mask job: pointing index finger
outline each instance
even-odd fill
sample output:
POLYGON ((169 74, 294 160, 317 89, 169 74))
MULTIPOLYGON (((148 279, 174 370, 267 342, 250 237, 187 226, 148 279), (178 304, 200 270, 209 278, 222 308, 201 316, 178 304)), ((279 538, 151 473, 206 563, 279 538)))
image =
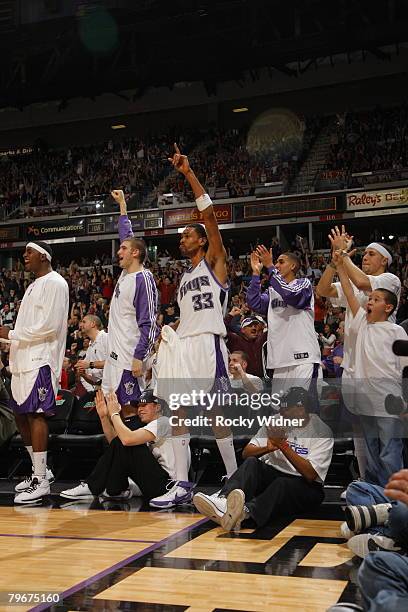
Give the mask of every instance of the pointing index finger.
POLYGON ((174 143, 174 146, 176 153, 180 154, 180 151, 178 146, 177 143, 174 143))

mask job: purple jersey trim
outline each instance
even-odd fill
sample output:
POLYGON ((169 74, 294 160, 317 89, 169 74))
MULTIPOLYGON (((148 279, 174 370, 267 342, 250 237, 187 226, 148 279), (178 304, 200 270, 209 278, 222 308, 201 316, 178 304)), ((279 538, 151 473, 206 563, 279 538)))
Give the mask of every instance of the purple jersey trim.
POLYGON ((266 315, 268 311, 269 301, 269 291, 262 292, 261 294, 260 276, 256 275, 253 275, 249 286, 247 292, 247 297, 246 295, 247 302, 251 309, 260 314, 266 315))
POLYGON ((134 357, 143 361, 151 352, 159 332, 156 320, 158 308, 158 296, 157 287, 152 274, 148 271, 144 269, 135 276, 135 293, 133 302, 135 309, 136 320, 140 333, 140 337, 134 352, 134 357))
POLYGON ((134 236, 131 223, 127 215, 120 215, 118 223, 119 240, 121 242, 134 236))
POLYGON ((313 293, 311 283, 307 278, 297 279, 293 280, 288 284, 274 266, 268 269, 269 275, 269 284, 283 299, 286 305, 299 309, 311 309, 311 301, 313 293))
POLYGON ((223 291, 228 292, 230 289, 230 284, 228 281, 226 286, 223 286, 220 282, 216 277, 210 265, 206 259, 205 257, 204 260, 209 272, 214 280, 223 291))

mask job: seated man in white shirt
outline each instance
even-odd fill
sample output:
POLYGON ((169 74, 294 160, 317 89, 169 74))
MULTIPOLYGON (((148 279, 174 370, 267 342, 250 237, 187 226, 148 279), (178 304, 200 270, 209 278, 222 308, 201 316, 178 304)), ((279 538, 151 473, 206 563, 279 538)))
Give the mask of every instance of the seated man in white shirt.
POLYGON ((251 517, 258 527, 263 527, 271 520, 290 513, 294 514, 309 510, 321 504, 324 497, 323 484, 332 459, 333 445, 332 432, 317 415, 309 413, 310 396, 306 390, 300 387, 292 387, 281 401, 280 415, 292 421, 293 426, 286 430, 262 426, 243 451, 244 462, 226 483, 219 493, 209 496, 199 493, 194 496, 193 503, 200 512, 219 524, 227 531, 239 529, 242 521, 251 517), (296 418, 300 426, 294 427, 296 418))
POLYGON ((96 392, 96 406, 109 446, 90 476, 78 486, 61 492, 61 496, 69 499, 86 500, 102 494, 106 497, 128 499, 135 495, 142 495, 148 500, 166 492, 168 483, 175 477, 175 464, 169 419, 162 415, 160 400, 154 396, 152 390, 145 390, 138 401, 137 412, 139 423, 128 416, 121 417, 121 407, 114 392, 109 393, 106 401, 101 390, 96 392))
POLYGON ((95 315, 87 314, 81 321, 80 326, 82 333, 88 337, 90 342, 86 352, 85 358, 78 361, 75 367, 77 372, 81 375, 80 381, 86 392, 94 391, 96 385, 100 384, 102 380, 104 364, 108 356, 108 334, 103 330, 103 326, 100 318, 95 315))
POLYGON ((229 369, 231 386, 234 391, 237 389, 242 389, 250 393, 260 393, 263 389, 263 383, 260 377, 247 373, 248 362, 249 358, 247 354, 243 351, 235 351, 229 355, 229 369))

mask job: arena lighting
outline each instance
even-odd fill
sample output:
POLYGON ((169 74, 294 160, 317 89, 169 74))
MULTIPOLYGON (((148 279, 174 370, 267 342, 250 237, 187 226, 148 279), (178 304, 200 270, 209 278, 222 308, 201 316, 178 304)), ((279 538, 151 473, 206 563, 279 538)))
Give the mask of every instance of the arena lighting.
POLYGON ((389 240, 393 240, 394 239, 394 235, 389 235, 388 238, 389 240))
POLYGON ((116 125, 111 125, 111 129, 115 130, 122 129, 126 128, 126 125, 124 124, 114 124, 116 125))
POLYGON ((98 209, 102 206, 101 205, 100 203, 96 203, 96 207, 95 205, 96 209, 98 209))
POLYGON ((235 108, 231 111, 234 113, 238 113, 247 112, 249 109, 246 107, 241 107, 239 108, 235 108))
POLYGON ((171 193, 165 193, 164 192, 163 197, 174 197, 174 194, 170 192, 171 193))

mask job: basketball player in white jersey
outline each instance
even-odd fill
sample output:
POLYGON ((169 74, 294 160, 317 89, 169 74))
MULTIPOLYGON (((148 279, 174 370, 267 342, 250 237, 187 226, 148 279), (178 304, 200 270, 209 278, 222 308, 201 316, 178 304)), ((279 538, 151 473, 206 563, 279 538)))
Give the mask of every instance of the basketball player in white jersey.
MULTIPOLYGON (((398 277, 386 271, 392 262, 392 256, 384 245, 380 243, 371 243, 366 247, 362 262, 362 269, 358 268, 351 260, 352 253, 347 254, 352 242, 352 238, 346 231, 343 224, 340 231, 337 225, 328 236, 332 247, 333 252, 339 249, 344 255, 344 266, 353 289, 361 307, 365 308, 371 291, 381 288, 387 289, 396 295, 399 301, 401 290, 401 283, 398 277)), ((334 306, 346 308, 345 325, 342 385, 344 390, 343 397, 347 406, 347 380, 354 377, 353 353, 351 349, 351 340, 349 332, 353 317, 350 310, 340 282, 332 282, 337 270, 331 261, 326 268, 316 288, 319 295, 330 299, 334 306)), ((358 422, 353 420, 355 452, 359 466, 360 476, 364 479, 366 462, 366 452, 365 443, 358 426, 358 422)), ((390 322, 395 323, 395 311, 389 318, 390 322)))
POLYGON ((272 248, 268 251, 262 244, 251 255, 252 279, 247 292, 247 303, 254 311, 267 316, 268 323, 267 342, 267 369, 273 369, 273 380, 278 379, 282 389, 295 385, 308 389, 313 379, 320 375, 320 350, 314 326, 314 299, 312 286, 308 278, 296 278, 300 265, 300 259, 294 254, 289 252, 281 254, 274 265, 272 255, 272 248), (264 265, 267 269, 269 277, 269 288, 261 294, 260 274, 264 265))
POLYGON ((105 362, 102 381, 102 390, 104 394, 114 391, 122 408, 132 402, 137 402, 144 388, 143 377, 146 371, 146 363, 153 349, 158 333, 158 327, 156 321, 158 309, 158 293, 153 274, 143 266, 146 256, 146 246, 143 240, 134 237, 130 220, 128 219, 126 202, 122 190, 114 190, 111 195, 120 207, 120 215, 118 225, 120 245, 117 255, 122 272, 118 280, 111 300, 108 329, 108 356, 105 362))
MULTIPOLYGON (((191 267, 183 274, 178 291, 178 302, 180 310, 180 317, 177 329, 183 360, 187 370, 184 374, 185 379, 202 382, 203 391, 229 390, 228 355, 224 340, 226 333, 224 321, 228 299, 227 257, 210 197, 206 193, 190 166, 187 156, 181 154, 176 144, 174 158, 169 158, 175 169, 184 175, 192 188, 198 209, 202 214, 205 228, 200 224, 190 224, 183 231, 180 242, 180 250, 183 256, 190 259, 191 267)), ((149 501, 151 506, 158 507, 171 507, 190 500, 194 484, 188 481, 189 435, 188 428, 181 424, 173 430, 173 441, 176 463, 177 481, 167 494, 149 501)), ((215 433, 217 444, 225 465, 228 476, 236 470, 236 460, 231 432, 226 428, 219 428, 215 433)))
POLYGON ((12 374, 11 385, 12 397, 10 404, 15 413, 17 425, 33 464, 32 478, 25 480, 16 487, 15 503, 23 504, 35 502, 50 493, 50 485, 46 475, 48 438, 48 428, 47 417, 55 414, 55 399, 59 384, 66 344, 68 311, 69 305, 69 291, 67 283, 63 277, 51 268, 52 251, 49 245, 41 241, 32 241, 27 244, 23 255, 26 271, 34 273, 35 280, 27 289, 21 303, 14 330, 0 326, 0 338, 10 340, 10 369, 12 374))

